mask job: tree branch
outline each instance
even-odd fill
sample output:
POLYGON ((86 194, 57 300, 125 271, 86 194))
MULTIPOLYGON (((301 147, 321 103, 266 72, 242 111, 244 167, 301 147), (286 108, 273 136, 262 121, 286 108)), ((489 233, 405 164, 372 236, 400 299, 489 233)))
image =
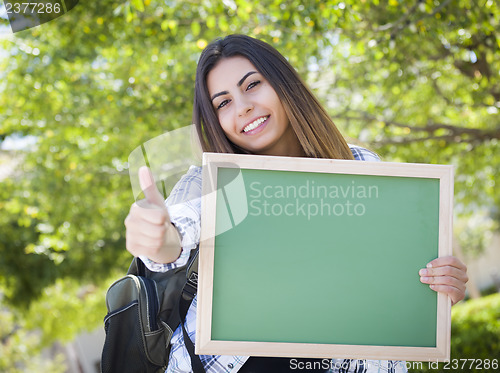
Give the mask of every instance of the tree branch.
POLYGON ((385 24, 374 29, 376 30, 373 30, 379 32, 382 31, 386 31, 400 25, 402 23, 406 21, 417 8, 420 2, 421 1, 417 0, 415 4, 400 18, 397 21, 390 23, 385 24))
POLYGON ((432 17, 439 12, 451 2, 451 0, 446 0, 442 2, 439 6, 434 9, 432 13, 426 13, 421 17, 413 21, 408 20, 418 7, 422 0, 417 0, 415 4, 400 18, 394 22, 385 24, 374 29, 377 32, 381 32, 391 30, 391 38, 395 36, 396 33, 402 30, 411 24, 416 23, 428 17, 432 17))
POLYGON ((435 8, 433 12, 429 14, 430 13, 425 14, 422 18, 418 19, 421 20, 428 17, 432 17, 436 15, 439 12, 451 2, 451 0, 445 0, 436 8, 435 8))
POLYGON ((382 122, 386 126, 391 126, 408 129, 410 132, 419 133, 425 133, 429 136, 415 137, 403 137, 397 136, 392 139, 382 141, 377 143, 382 145, 391 144, 405 144, 430 140, 443 140, 447 142, 457 142, 480 143, 493 139, 500 139, 500 126, 490 130, 462 127, 444 123, 428 122, 428 124, 423 126, 412 125, 382 118, 377 117, 366 112, 358 111, 359 116, 347 115, 342 115, 332 116, 333 119, 354 120, 373 122, 382 122), (437 130, 444 130, 449 133, 439 136, 432 136, 437 130))
POLYGON ((459 103, 455 102, 444 94, 436 79, 432 79, 431 77, 428 77, 428 80, 432 82, 432 85, 436 92, 447 104, 447 105, 452 106, 459 108, 469 107, 478 108, 487 108, 491 106, 493 106, 485 103, 474 103, 470 104, 464 103, 459 103))

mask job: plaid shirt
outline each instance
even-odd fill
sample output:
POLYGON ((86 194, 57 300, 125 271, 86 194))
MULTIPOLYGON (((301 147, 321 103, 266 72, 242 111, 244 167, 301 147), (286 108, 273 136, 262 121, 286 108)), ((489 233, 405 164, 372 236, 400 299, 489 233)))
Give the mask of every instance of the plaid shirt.
MULTIPOLYGON (((189 258, 191 249, 195 248, 199 241, 201 221, 201 189, 202 185, 201 172, 201 167, 192 166, 176 185, 166 201, 166 205, 172 222, 179 231, 182 237, 182 253, 175 262, 167 264, 156 263, 144 257, 140 257, 149 269, 158 272, 164 272, 182 265, 186 264, 189 258)), ((329 372, 336 373, 373 373, 378 372, 401 373, 407 372, 405 363, 398 361, 375 360, 325 359, 323 366, 330 367, 329 372)), ((184 344, 182 330, 180 326, 175 331, 171 341, 172 345, 167 373, 192 372, 189 354, 184 344)), ((243 356, 227 356, 201 355, 200 358, 207 373, 222 373, 237 372, 249 357, 243 356)), ((194 343, 195 336, 197 301, 195 296, 186 316, 185 327, 188 334, 194 343)), ((349 145, 355 160, 368 161, 381 161, 375 153, 361 147, 349 145)))

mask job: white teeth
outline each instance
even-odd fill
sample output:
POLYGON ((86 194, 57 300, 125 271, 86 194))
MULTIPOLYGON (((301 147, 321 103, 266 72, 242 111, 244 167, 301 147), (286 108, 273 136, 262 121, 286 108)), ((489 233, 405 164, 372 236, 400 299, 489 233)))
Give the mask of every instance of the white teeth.
POLYGON ((256 128, 265 121, 268 117, 262 117, 247 125, 243 130, 243 132, 247 132, 256 128))

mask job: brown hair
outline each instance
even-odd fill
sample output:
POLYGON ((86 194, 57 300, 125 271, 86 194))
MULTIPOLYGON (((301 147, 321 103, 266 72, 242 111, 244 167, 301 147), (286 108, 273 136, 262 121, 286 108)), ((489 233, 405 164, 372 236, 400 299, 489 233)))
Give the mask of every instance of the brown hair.
POLYGON ((229 141, 224 133, 210 99, 206 80, 208 74, 221 59, 236 56, 246 57, 265 78, 276 92, 283 106, 292 127, 306 156, 316 158, 353 159, 353 156, 345 140, 325 110, 288 61, 275 49, 265 42, 243 35, 230 35, 222 39, 217 39, 206 47, 202 53, 199 60, 196 74, 193 119, 203 151, 223 153, 250 153, 229 141))

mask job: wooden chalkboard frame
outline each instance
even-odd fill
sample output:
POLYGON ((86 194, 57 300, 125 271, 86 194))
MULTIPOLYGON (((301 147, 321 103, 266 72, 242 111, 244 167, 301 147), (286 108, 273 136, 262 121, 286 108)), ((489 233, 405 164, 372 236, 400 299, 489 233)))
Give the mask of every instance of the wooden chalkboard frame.
POLYGON ((217 203, 217 177, 219 168, 234 168, 258 170, 292 171, 354 175, 365 175, 416 178, 430 178, 439 180, 439 220, 438 257, 452 255, 453 183, 453 166, 382 162, 361 162, 357 161, 285 157, 203 153, 202 221, 200 246, 196 350, 197 354, 290 357, 381 359, 417 361, 443 361, 450 358, 451 306, 451 300, 444 294, 437 294, 437 321, 435 347, 381 346, 357 344, 342 344, 263 342, 227 340, 212 340, 212 304, 214 269, 214 256, 216 229, 215 218, 217 203))

